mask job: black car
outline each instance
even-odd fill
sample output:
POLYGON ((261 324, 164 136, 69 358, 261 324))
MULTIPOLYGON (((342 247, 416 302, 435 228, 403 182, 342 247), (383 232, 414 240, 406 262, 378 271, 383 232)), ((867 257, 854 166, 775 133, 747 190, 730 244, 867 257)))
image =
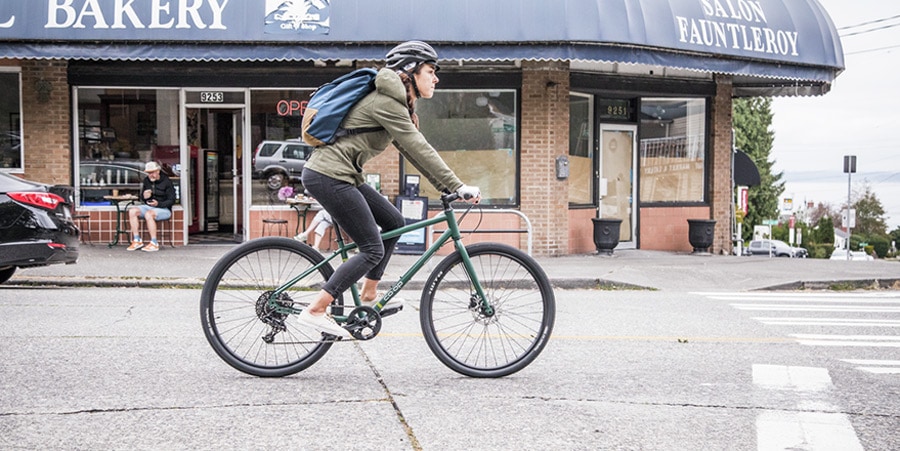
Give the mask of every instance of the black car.
POLYGON ((25 268, 60 263, 71 264, 77 261, 79 250, 78 246, 80 233, 72 218, 71 210, 74 203, 74 190, 71 186, 59 185, 47 185, 29 181, 4 173, 0 173, 0 284, 9 280, 18 268, 25 268))

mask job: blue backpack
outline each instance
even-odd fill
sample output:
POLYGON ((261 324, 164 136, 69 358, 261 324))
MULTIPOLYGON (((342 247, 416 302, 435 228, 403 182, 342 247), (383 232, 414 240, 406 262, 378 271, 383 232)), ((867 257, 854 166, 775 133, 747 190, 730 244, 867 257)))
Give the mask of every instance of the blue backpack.
POLYGON ((383 127, 374 127, 354 129, 345 129, 340 126, 352 106, 375 89, 374 81, 377 74, 376 70, 369 68, 363 68, 344 75, 327 84, 320 86, 312 95, 305 109, 302 120, 302 140, 311 146, 318 147, 334 143, 339 137, 383 130, 383 127))

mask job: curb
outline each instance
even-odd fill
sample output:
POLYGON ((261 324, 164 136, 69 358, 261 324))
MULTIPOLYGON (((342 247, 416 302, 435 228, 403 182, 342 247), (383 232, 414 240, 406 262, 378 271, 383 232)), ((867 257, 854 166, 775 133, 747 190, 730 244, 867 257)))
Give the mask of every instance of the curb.
MULTIPOLYGON (((202 289, 205 278, 148 278, 86 277, 33 277, 12 278, 4 286, 57 287, 94 287, 127 288, 183 289, 202 289)), ((900 290, 900 278, 881 279, 799 281, 750 290, 752 291, 841 291, 864 290, 900 290)), ((558 278, 550 280, 555 289, 569 290, 630 291, 661 291, 657 288, 595 278, 558 278)), ((426 281, 414 280, 404 285, 403 290, 422 290, 426 281)), ((388 289, 394 282, 382 282, 383 289, 388 289)))

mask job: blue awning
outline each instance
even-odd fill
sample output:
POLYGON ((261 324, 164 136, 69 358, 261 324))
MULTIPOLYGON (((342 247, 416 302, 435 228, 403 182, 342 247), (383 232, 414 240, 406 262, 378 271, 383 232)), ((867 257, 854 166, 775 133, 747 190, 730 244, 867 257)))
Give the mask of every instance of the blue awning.
POLYGON ((360 0, 298 0, 279 2, 240 2, 220 0, 171 1, 166 11, 151 7, 153 2, 123 2, 114 0, 73 0, 69 2, 36 2, 29 0, 5 0, 0 7, 0 58, 201 61, 300 61, 344 59, 380 61, 391 44, 408 39, 422 39, 436 45, 442 60, 471 61, 554 60, 643 64, 745 76, 756 83, 828 86, 844 67, 842 47, 832 21, 816 0, 564 0, 495 0, 487 1, 447 0, 436 5, 414 0, 391 0, 389 8, 384 1, 360 0))

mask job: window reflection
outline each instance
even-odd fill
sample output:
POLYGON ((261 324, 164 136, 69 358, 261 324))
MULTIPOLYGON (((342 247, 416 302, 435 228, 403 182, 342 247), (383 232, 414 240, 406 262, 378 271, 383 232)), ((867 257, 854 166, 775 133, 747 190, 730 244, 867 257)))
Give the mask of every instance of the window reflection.
POLYGON ((642 202, 652 203, 659 202, 704 202, 706 135, 706 100, 699 99, 643 98, 641 106, 640 148, 640 198, 642 202))
MULTIPOLYGON (((512 90, 442 90, 435 93, 432 99, 421 101, 416 106, 422 133, 464 183, 480 187, 483 198, 482 203, 497 205, 512 205, 517 203, 516 176, 518 158, 516 92, 512 90)), ((435 202, 440 195, 428 182, 421 184, 420 194, 435 202)), ((417 170, 406 161, 403 168, 406 174, 418 174, 417 170)))
POLYGON ((569 147, 569 202, 575 204, 591 204, 593 200, 594 185, 593 166, 593 97, 588 95, 571 93, 570 98, 569 147))
POLYGON ((24 170, 23 159, 23 153, 21 137, 21 112, 20 85, 20 74, 16 68, 16 72, 0 72, 0 170, 24 170))
POLYGON ((92 206, 111 205, 111 201, 103 198, 113 194, 137 196, 143 176, 142 170, 146 161, 158 161, 178 188, 178 176, 180 172, 179 119, 179 98, 177 90, 80 88, 75 91, 78 99, 77 126, 79 170, 75 181, 80 193, 81 205, 92 206))

